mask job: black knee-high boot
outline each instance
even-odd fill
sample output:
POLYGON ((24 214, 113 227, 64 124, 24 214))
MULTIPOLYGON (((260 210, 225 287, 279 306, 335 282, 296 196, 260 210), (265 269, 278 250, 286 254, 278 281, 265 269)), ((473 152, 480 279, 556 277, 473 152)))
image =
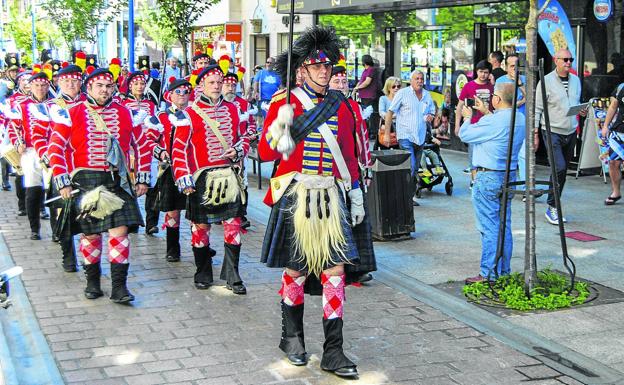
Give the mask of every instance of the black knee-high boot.
POLYGON ((345 356, 343 349, 343 322, 342 318, 324 319, 323 320, 323 328, 325 337, 325 341, 323 347, 323 355, 320 365, 323 370, 330 371, 339 376, 344 377, 353 377, 358 375, 356 365, 345 356))
POLYGON ((179 227, 166 227, 166 243, 167 247, 166 256, 166 260, 169 262, 180 262, 180 245, 179 241, 180 235, 180 231, 179 227))
POLYGON ((15 177, 15 189, 16 195, 18 199, 18 215, 22 216, 26 215, 25 193, 25 189, 23 183, 23 175, 19 175, 15 177))
POLYGON ((39 234, 40 230, 40 214, 41 198, 43 190, 42 187, 29 187, 25 189, 25 195, 26 209, 30 225, 31 231, 31 239, 35 240, 40 238, 39 234))
POLYGON ((194 276, 194 282, 196 288, 201 290, 208 289, 213 282, 212 259, 210 255, 209 247, 200 247, 202 248, 193 247, 193 250, 196 267, 196 272, 194 276))
POLYGON ((95 299, 103 296, 100 283, 101 273, 101 267, 99 261, 98 263, 88 264, 84 266, 84 272, 87 280, 87 284, 84 290, 85 297, 88 299, 95 299))
POLYGON ((60 239, 59 243, 61 247, 62 253, 62 262, 63 268, 65 272, 74 272, 78 271, 77 266, 77 261, 75 248, 73 240, 73 236, 70 234, 63 234, 60 239))
POLYGON ((281 301, 282 319, 282 334, 279 347, 283 352, 285 352, 290 363, 297 366, 305 365, 307 361, 304 337, 304 327, 303 322, 304 308, 304 304, 290 306, 281 301))
POLYGON ((128 273, 129 265, 128 263, 111 263, 111 278, 112 286, 110 299, 116 303, 127 303, 133 301, 135 298, 129 291, 127 287, 127 277, 128 273))
POLYGON ((246 294, 246 289, 239 274, 239 265, 241 245, 235 245, 224 243, 224 258, 220 275, 220 279, 225 280, 227 283, 226 288, 232 290, 234 294, 246 294))
POLYGON ((145 203, 145 208, 146 216, 145 220, 146 224, 146 234, 154 234, 158 232, 158 224, 160 213, 160 211, 155 209, 155 206, 158 194, 158 191, 156 187, 152 188, 149 188, 146 194, 145 203))

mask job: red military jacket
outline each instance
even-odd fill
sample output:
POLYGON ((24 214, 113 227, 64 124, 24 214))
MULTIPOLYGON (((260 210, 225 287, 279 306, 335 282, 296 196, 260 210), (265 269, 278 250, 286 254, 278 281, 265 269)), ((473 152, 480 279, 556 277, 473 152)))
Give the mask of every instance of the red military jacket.
POLYGON ((24 100, 17 104, 13 109, 15 115, 10 118, 15 127, 22 128, 18 130, 22 135, 23 144, 28 148, 34 147, 41 158, 45 152, 47 140, 47 132, 49 123, 49 119, 47 109, 47 101, 40 102, 29 96, 24 100))
POLYGON ((70 185, 70 175, 81 169, 101 171, 109 171, 109 164, 107 160, 107 141, 109 134, 114 136, 118 141, 125 158, 126 164, 129 165, 129 152, 132 145, 136 144, 138 151, 138 166, 137 179, 138 183, 149 184, 149 177, 151 149, 142 128, 142 121, 133 121, 131 113, 127 108, 113 101, 104 106, 100 106, 88 100, 75 105, 67 110, 59 108, 51 108, 50 113, 53 129, 50 139, 48 151, 56 185, 60 188, 70 185), (106 126, 105 132, 96 127, 96 121, 89 113, 90 108, 101 117, 106 126))
MULTIPOLYGON (((318 130, 315 129, 305 138, 298 143, 288 158, 280 161, 275 177, 278 177, 293 172, 316 175, 334 176, 340 180, 340 172, 328 147, 318 130)), ((359 186, 358 180, 359 176, 358 163, 355 153, 355 142, 353 132, 354 120, 353 115, 346 104, 342 103, 335 115, 330 118, 326 123, 333 132, 339 145, 350 175, 354 188, 359 186)), ((270 136, 269 128, 277 116, 279 108, 286 103, 286 91, 282 90, 273 95, 264 124, 263 133, 258 147, 259 155, 264 161, 275 161, 283 156, 276 150, 277 142, 270 136)), ((294 118, 305 112, 302 104, 292 92, 290 103, 294 105, 294 118)), ((311 88, 304 84, 301 88, 305 91, 316 105, 321 100, 311 88)), ((264 201, 268 205, 274 205, 270 187, 264 201)))
POLYGON ((140 100, 136 99, 133 95, 129 95, 121 100, 121 104, 133 111, 141 111, 146 112, 147 116, 151 116, 155 114, 156 110, 156 106, 154 102, 146 98, 140 100))
POLYGON ((145 121, 148 131, 148 137, 156 137, 156 145, 154 148, 154 157, 160 160, 162 151, 166 151, 170 158, 173 148, 173 143, 176 127, 171 123, 170 116, 175 117, 175 113, 179 111, 172 103, 167 109, 156 113, 155 117, 157 122, 152 121, 154 118, 145 121))
POLYGON ((368 130, 366 122, 363 118, 362 114, 362 110, 359 104, 353 99, 349 98, 348 100, 355 114, 355 134, 357 149, 357 156, 360 167, 365 169, 372 167, 372 163, 369 142, 368 130))
POLYGON ((16 91, 15 93, 11 95, 8 99, 8 110, 6 111, 5 122, 9 138, 12 144, 15 145, 18 139, 23 140, 23 136, 20 118, 20 114, 16 111, 16 107, 30 97, 28 95, 20 91, 16 91))
POLYGON ((171 123, 176 126, 172 154, 171 152, 174 177, 181 189, 194 186, 193 174, 200 170, 207 168, 214 168, 230 166, 233 162, 229 159, 221 158, 224 149, 221 143, 203 117, 194 110, 198 108, 210 118, 218 122, 218 129, 228 145, 237 151, 237 158, 234 162, 240 161, 247 153, 249 148, 249 138, 240 134, 240 123, 238 111, 235 105, 220 98, 218 102, 214 105, 203 93, 192 105, 174 115, 168 115, 171 123))
POLYGON ((247 100, 237 95, 231 103, 235 104, 239 111, 239 116, 241 119, 241 130, 240 135, 245 135, 251 138, 257 134, 257 127, 253 111, 258 109, 252 108, 252 106, 247 100))

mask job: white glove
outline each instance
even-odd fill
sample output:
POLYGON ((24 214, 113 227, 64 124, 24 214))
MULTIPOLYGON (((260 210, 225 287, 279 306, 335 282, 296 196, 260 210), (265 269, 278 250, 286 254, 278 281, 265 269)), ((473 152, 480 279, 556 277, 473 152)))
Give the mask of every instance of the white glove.
POLYGON ((362 112, 362 118, 365 120, 369 118, 372 115, 373 111, 373 107, 371 106, 367 106, 362 112))
POLYGON ((276 150, 283 154, 286 160, 295 147, 295 144, 290 134, 289 128, 293 125, 294 110, 291 105, 284 105, 279 108, 278 113, 276 118, 269 128, 269 131, 272 137, 277 143, 276 150))
POLYGON ((262 102, 261 105, 261 109, 265 111, 268 111, 269 107, 269 103, 265 102, 262 102))
POLYGON ((352 223, 352 226, 355 226, 359 224, 363 221, 365 214, 363 203, 363 194, 361 188, 356 188, 358 189, 353 189, 348 192, 348 194, 350 201, 350 211, 352 223))

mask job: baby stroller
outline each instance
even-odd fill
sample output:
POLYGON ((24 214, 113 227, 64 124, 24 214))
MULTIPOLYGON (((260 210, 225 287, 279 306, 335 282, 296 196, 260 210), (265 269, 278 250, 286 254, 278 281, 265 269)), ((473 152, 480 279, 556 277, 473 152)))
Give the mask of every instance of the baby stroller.
MULTIPOLYGON (((416 187, 416 197, 421 199, 422 190, 432 191, 433 187, 443 182, 447 178, 445 186, 445 191, 448 196, 451 196, 453 192, 453 184, 452 177, 448 169, 440 152, 440 145, 429 143, 424 145, 423 150, 432 150, 438 157, 440 161, 440 165, 443 171, 444 172, 435 172, 434 167, 431 163, 428 158, 426 158, 427 166, 427 170, 419 169, 416 187)), ((423 152, 423 157, 426 157, 423 152)))

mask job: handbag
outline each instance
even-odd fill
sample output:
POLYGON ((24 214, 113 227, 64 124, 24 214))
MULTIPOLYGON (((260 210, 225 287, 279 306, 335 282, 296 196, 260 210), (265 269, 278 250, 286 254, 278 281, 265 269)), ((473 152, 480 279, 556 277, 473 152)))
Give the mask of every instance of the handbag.
POLYGON ((398 146, 398 141, 396 135, 395 123, 393 122, 389 130, 386 127, 385 122, 380 125, 378 136, 378 140, 380 144, 386 147, 393 147, 398 146))

